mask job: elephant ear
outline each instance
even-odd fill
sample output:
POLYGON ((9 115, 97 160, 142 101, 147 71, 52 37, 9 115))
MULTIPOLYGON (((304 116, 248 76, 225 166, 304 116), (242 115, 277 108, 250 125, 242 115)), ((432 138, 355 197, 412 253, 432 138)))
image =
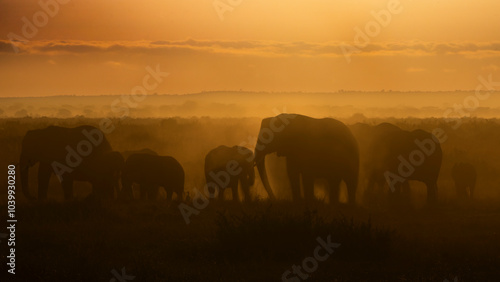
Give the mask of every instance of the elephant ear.
POLYGON ((300 139, 304 137, 300 135, 301 132, 297 130, 292 122, 284 127, 282 131, 274 133, 275 135, 273 142, 277 142, 275 143, 278 144, 276 152, 278 156, 286 156, 293 152, 297 150, 299 145, 300 139))

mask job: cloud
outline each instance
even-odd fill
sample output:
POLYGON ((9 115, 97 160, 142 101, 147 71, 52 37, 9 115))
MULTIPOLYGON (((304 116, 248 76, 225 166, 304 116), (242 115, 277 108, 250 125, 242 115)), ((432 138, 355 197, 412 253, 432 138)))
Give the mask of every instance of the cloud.
POLYGON ((113 67, 121 67, 122 65, 122 63, 121 62, 113 61, 106 61, 105 64, 113 67))
MULTIPOLYGON (((27 54, 40 53, 55 54, 62 53, 75 54, 98 53, 132 53, 165 54, 174 53, 178 54, 202 52, 206 53, 253 56, 268 56, 272 57, 283 56, 306 56, 311 57, 324 56, 343 57, 342 42, 315 43, 301 42, 254 41, 244 40, 240 41, 208 40, 199 40, 190 39, 181 41, 57 41, 32 41, 25 43, 15 42, 21 53, 27 54)), ((500 57, 500 42, 483 42, 479 43, 463 42, 450 42, 446 43, 432 42, 387 42, 383 43, 372 43, 362 48, 352 45, 362 52, 353 54, 355 56, 432 56, 459 55, 476 58, 489 57, 500 57)), ((4 40, 0 40, 0 53, 13 53, 11 42, 4 40)))

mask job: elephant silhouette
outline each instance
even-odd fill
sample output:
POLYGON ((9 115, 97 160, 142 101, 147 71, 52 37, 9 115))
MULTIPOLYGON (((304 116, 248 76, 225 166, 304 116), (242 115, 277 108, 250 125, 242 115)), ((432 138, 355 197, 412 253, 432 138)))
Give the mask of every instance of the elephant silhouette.
MULTIPOLYGON (((152 197, 156 194, 159 188, 159 186, 147 187, 141 186, 136 183, 135 183, 131 185, 134 189, 135 185, 139 186, 140 193, 140 197, 143 199, 147 199, 149 194, 152 197)), ((157 156, 159 154, 154 151, 150 149, 146 148, 144 148, 140 150, 134 150, 122 151, 121 153, 125 160, 126 161, 131 155, 136 154, 144 154, 153 155, 157 156)))
POLYGON ((222 199, 226 188, 231 188, 234 201, 239 201, 238 185, 240 184, 242 189, 245 201, 249 201, 251 199, 250 188, 254 183, 255 179, 255 175, 253 163, 253 152, 247 148, 239 146, 227 147, 229 146, 218 146, 210 151, 205 158, 205 177, 207 185, 212 182, 213 188, 219 190, 219 198, 222 199))
POLYGON ((460 199, 473 199, 477 176, 477 173, 474 165, 466 162, 460 162, 453 165, 452 170, 452 177, 454 181, 457 194, 460 199))
POLYGON ((383 123, 375 126, 358 126, 356 131, 359 140, 365 140, 364 148, 362 151, 367 154, 362 159, 361 167, 367 170, 365 172, 368 181, 365 198, 369 201, 375 197, 374 191, 377 185, 380 190, 386 183, 395 191, 397 196, 403 194, 408 196, 410 191, 409 180, 414 180, 423 182, 427 188, 427 199, 428 203, 432 203, 436 201, 437 197, 437 180, 439 176, 442 160, 442 152, 440 143, 436 137, 430 133, 419 129, 412 131, 407 131, 389 123, 383 123))
POLYGON ((296 114, 281 114, 276 116, 263 119, 261 124, 258 141, 255 150, 255 161, 263 184, 271 199, 275 198, 270 186, 266 170, 265 156, 271 153, 275 153, 286 158, 287 173, 291 186, 293 200, 298 202, 301 198, 300 187, 300 176, 302 176, 303 191, 306 202, 311 201, 314 197, 314 181, 319 178, 326 179, 329 187, 330 204, 338 203, 339 199, 340 183, 344 181, 347 187, 349 204, 355 204, 355 196, 358 182, 359 164, 359 154, 357 141, 344 123, 331 118, 318 119, 296 114))
POLYGON ((111 146, 101 131, 95 127, 86 125, 73 128, 67 128, 55 126, 50 126, 44 129, 29 130, 23 138, 19 165, 20 169, 22 190, 26 198, 34 199, 29 192, 29 168, 39 163, 38 174, 38 199, 46 199, 51 175, 55 173, 61 182, 65 199, 73 199, 73 181, 86 181, 92 184, 92 193, 100 197, 109 198, 114 197, 114 187, 118 186, 119 172, 124 164, 123 158, 119 152, 112 151, 111 146))
POLYGON ((121 198, 127 200, 133 198, 132 189, 132 184, 137 182, 141 187, 141 191, 147 191, 149 199, 156 199, 158 191, 158 187, 163 187, 167 193, 167 200, 172 200, 173 193, 175 192, 179 200, 182 200, 184 189, 185 174, 182 166, 176 159, 170 156, 160 156, 140 153, 131 155, 126 161, 122 173, 122 187, 121 198))

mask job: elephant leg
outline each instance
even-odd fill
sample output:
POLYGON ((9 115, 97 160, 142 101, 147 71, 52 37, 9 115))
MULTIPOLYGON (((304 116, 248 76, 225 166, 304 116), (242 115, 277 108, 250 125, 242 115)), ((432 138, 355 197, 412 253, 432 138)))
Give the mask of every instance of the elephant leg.
POLYGON ((244 198, 243 201, 247 202, 251 200, 250 189, 250 185, 248 182, 248 178, 246 177, 242 177, 240 180, 241 188, 242 186, 243 194, 244 198))
POLYGON ((437 184, 434 180, 434 182, 431 182, 427 183, 427 200, 429 204, 435 204, 437 201, 437 184))
POLYGON ((307 204, 308 203, 312 203, 312 202, 314 198, 314 179, 313 177, 309 175, 303 174, 302 180, 304 192, 304 198, 307 204))
POLYGON ((148 199, 151 200, 156 200, 158 196, 158 192, 159 188, 157 185, 148 185, 147 191, 148 195, 148 199))
POLYGON ((456 191, 457 195, 458 198, 462 200, 463 199, 467 197, 467 187, 461 183, 457 182, 455 182, 456 191))
POLYGON ((329 200, 331 205, 336 204, 338 204, 340 195, 340 189, 341 179, 337 177, 332 177, 328 180, 329 190, 329 200))
POLYGON ((389 194, 388 199, 390 204, 398 204, 401 200, 401 192, 403 184, 404 183, 399 182, 397 184, 396 182, 393 186, 394 189, 389 189, 389 194))
POLYGON ((461 184, 460 185, 460 189, 459 193, 457 190, 457 194, 460 193, 459 199, 460 198, 461 200, 465 200, 469 198, 469 188, 467 184, 463 183, 461 184))
MULTIPOLYGON (((71 179, 63 179, 61 183, 63 188, 65 201, 66 200, 69 200, 73 198, 73 180, 71 179)), ((96 192, 96 185, 93 185, 93 190, 92 188, 94 195, 96 192)))
POLYGON ((221 186, 215 185, 219 188, 219 192, 218 199, 219 201, 223 201, 224 200, 224 196, 225 188, 219 187, 221 186))
POLYGON ((399 183, 394 184, 394 190, 392 194, 397 196, 398 197, 402 196, 401 195, 402 184, 401 182, 397 182, 399 183))
POLYGON ((411 191, 409 183, 409 181, 404 181, 401 185, 401 197, 402 201, 409 204, 411 201, 411 191))
POLYGON ((174 189, 174 191, 177 196, 177 201, 181 202, 184 201, 185 195, 184 191, 184 187, 182 186, 176 189, 174 189))
POLYGON ((119 198, 123 200, 131 200, 133 197, 132 183, 130 181, 122 179, 122 190, 121 190, 119 198))
POLYGON ((164 187, 165 190, 167 195, 167 200, 168 202, 172 201, 173 195, 173 189, 167 188, 164 187))
POLYGON ((230 184, 230 185, 232 192, 232 197, 234 202, 240 202, 238 187, 238 181, 234 181, 234 182, 230 184))
POLYGON ((289 180, 291 186, 292 194, 293 201, 297 202, 301 199, 300 192, 300 173, 294 162, 289 159, 291 158, 287 158, 287 172, 289 180))
POLYGON ((141 200, 152 200, 156 199, 156 195, 155 190, 156 186, 151 184, 144 184, 144 183, 140 185, 141 200))
POLYGON ((40 162, 38 170, 38 197, 40 200, 47 199, 47 196, 50 179, 52 172, 51 165, 43 162, 40 162))
POLYGON ((140 199, 142 200, 146 200, 148 196, 149 188, 150 187, 146 184, 143 183, 139 184, 140 190, 139 188, 140 194, 140 199))
POLYGON ((356 199, 356 192, 358 184, 357 174, 356 176, 348 175, 344 180, 346 184, 347 191, 348 203, 350 205, 355 205, 356 199))
POLYGON ((115 172, 113 187, 113 198, 118 197, 119 193, 120 193, 120 182, 121 178, 119 174, 119 172, 115 172))
POLYGON ((367 186, 365 191, 364 193, 363 200, 365 204, 369 204, 373 202, 374 193, 375 185, 376 183, 374 178, 372 177, 371 176, 368 180, 367 186))

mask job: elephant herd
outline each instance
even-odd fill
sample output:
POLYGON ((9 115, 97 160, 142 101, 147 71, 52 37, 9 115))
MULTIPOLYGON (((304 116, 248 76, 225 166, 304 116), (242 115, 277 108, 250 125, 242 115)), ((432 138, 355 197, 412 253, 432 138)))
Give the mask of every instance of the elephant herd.
MULTIPOLYGON (((286 169, 293 200, 309 202, 314 198, 315 181, 319 179, 325 180, 330 203, 338 203, 341 181, 346 184, 348 204, 355 205, 359 179, 366 188, 365 195, 369 198, 389 187, 394 194, 403 194, 409 192, 409 179, 423 182, 427 188, 427 201, 431 204, 437 201, 437 180, 441 170, 442 152, 439 139, 431 133, 421 130, 407 131, 388 123, 376 125, 356 124, 349 127, 337 120, 330 118, 318 119, 296 114, 281 114, 276 116, 263 119, 254 151, 240 146, 220 146, 211 150, 205 157, 205 178, 207 188, 218 191, 221 198, 226 188, 230 188, 234 200, 239 201, 238 186, 242 188, 244 200, 251 200, 250 188, 255 184, 255 165, 263 185, 271 200, 275 199, 266 168, 266 156, 273 153, 286 159, 286 169)), ((46 199, 51 174, 55 174, 61 182, 66 200, 73 198, 73 181, 86 181, 92 184, 93 195, 104 198, 114 198, 116 193, 120 199, 133 199, 133 184, 139 184, 142 198, 156 199, 159 187, 163 187, 167 193, 167 199, 171 200, 174 192, 179 200, 184 198, 185 173, 181 164, 173 157, 161 156, 150 150, 116 152, 100 130, 91 126, 68 128, 51 126, 45 129, 29 130, 23 138, 19 165, 23 193, 29 199, 33 199, 29 192, 28 169, 38 163, 38 199, 46 199)), ((452 176, 456 184, 459 197, 472 197, 476 180, 476 172, 473 164, 459 163, 453 167, 452 176)))

